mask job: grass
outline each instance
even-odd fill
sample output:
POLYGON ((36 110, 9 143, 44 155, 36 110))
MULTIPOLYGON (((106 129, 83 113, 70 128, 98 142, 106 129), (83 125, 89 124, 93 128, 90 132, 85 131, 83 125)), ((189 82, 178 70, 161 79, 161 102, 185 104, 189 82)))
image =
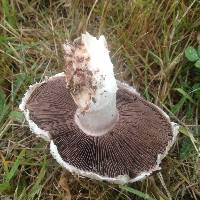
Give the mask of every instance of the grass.
POLYGON ((200 199, 200 163, 199 159, 200 135, 200 70, 184 56, 185 49, 190 46, 196 48, 200 42, 200 2, 196 0, 159 0, 129 0, 125 1, 113 0, 98 1, 86 0, 81 1, 45 0, 2 0, 0 8, 0 116, 0 199, 30 200, 35 199, 97 199, 101 200, 124 199, 128 200, 132 199, 181 200, 200 199), (116 77, 136 86, 141 93, 149 100, 160 106, 169 114, 172 119, 181 125, 179 137, 169 154, 162 163, 162 170, 143 181, 125 186, 119 186, 87 179, 72 175, 61 168, 53 159, 49 153, 48 144, 32 135, 19 110, 18 106, 24 93, 30 84, 43 79, 47 76, 63 71, 64 64, 61 45, 66 40, 72 40, 86 30, 95 35, 103 34, 106 36, 114 65, 116 77))

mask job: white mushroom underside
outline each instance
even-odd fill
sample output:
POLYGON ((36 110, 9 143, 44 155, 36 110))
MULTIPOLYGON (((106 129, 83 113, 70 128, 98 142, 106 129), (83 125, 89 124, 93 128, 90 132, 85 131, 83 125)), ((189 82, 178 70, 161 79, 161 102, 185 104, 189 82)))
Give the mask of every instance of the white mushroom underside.
MULTIPOLYGON (((179 127, 176 123, 172 122, 170 122, 173 131, 173 137, 171 141, 169 141, 167 146, 163 154, 158 154, 156 164, 154 167, 147 171, 141 172, 138 176, 133 179, 132 179, 127 175, 122 175, 112 178, 104 176, 99 175, 92 172, 86 171, 81 170, 71 165, 63 160, 60 155, 55 144, 54 144, 53 140, 51 140, 49 132, 41 129, 31 120, 30 121, 29 112, 25 107, 26 104, 33 91, 39 86, 48 80, 50 80, 56 77, 61 77, 65 76, 64 73, 59 73, 54 76, 50 77, 44 81, 40 83, 37 83, 29 87, 28 91, 25 94, 19 107, 22 112, 23 110, 26 119, 29 125, 32 132, 37 136, 42 138, 48 141, 50 141, 50 151, 52 155, 57 162, 62 166, 72 173, 74 173, 81 176, 104 181, 102 180, 108 181, 113 183, 122 184, 135 182, 143 179, 148 176, 153 172, 161 169, 159 165, 164 157, 168 154, 168 152, 176 140, 176 139, 178 132, 179 127)), ((138 95, 140 94, 132 87, 119 81, 118 80, 118 84, 120 84, 130 91, 138 95)), ((161 109, 157 106, 153 104, 151 104, 157 107, 169 121, 171 120, 170 119, 168 115, 161 109)))

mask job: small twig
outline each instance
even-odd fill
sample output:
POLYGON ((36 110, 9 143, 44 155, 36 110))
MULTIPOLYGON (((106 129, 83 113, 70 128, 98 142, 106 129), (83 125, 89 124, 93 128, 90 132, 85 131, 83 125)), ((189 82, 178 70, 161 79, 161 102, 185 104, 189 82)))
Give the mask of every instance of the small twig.
POLYGON ((87 30, 88 23, 92 13, 95 7, 98 2, 98 0, 95 0, 95 1, 91 9, 86 21, 86 25, 85 26, 87 30))
POLYGON ((169 199, 169 200, 173 200, 172 199, 171 195, 165 183, 162 175, 160 171, 158 174, 158 177, 161 183, 164 188, 169 199))

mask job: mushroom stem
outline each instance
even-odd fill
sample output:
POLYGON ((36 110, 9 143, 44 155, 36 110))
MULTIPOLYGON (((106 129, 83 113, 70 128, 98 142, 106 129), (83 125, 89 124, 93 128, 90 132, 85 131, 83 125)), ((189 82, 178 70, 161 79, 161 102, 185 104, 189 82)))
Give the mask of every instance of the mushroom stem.
POLYGON ((89 135, 96 136, 100 136, 105 134, 114 127, 115 124, 118 120, 118 112, 116 108, 116 100, 114 96, 113 95, 113 99, 111 99, 107 100, 109 101, 107 105, 98 110, 94 110, 83 113, 79 110, 81 109, 77 109, 75 116, 75 121, 79 128, 84 132, 89 135))
POLYGON ((66 54, 65 58, 66 60, 66 70, 67 86, 69 89, 74 100, 78 107, 75 116, 75 121, 79 128, 87 134, 89 135, 98 136, 102 135, 106 133, 113 128, 118 119, 118 112, 116 106, 116 97, 117 85, 113 70, 113 66, 110 59, 109 52, 107 48, 107 44, 104 36, 100 36, 99 39, 92 36, 88 33, 82 35, 81 40, 75 40, 73 45, 66 44, 64 47, 66 54))

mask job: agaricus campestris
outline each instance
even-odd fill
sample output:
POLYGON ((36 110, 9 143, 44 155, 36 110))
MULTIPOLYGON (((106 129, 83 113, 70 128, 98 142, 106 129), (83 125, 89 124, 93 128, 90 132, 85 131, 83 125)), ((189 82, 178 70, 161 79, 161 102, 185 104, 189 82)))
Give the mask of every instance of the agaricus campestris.
POLYGON ((167 154, 170 148, 175 141, 178 131, 178 125, 170 121, 168 115, 157 106, 147 101, 132 87, 115 79, 113 71, 113 66, 110 59, 105 38, 101 35, 98 40, 87 32, 73 42, 64 44, 65 58, 66 64, 65 69, 65 73, 61 73, 49 78, 42 82, 30 86, 23 99, 20 108, 23 112, 32 132, 50 142, 50 149, 51 153, 58 163, 71 172, 84 176, 100 180, 104 180, 122 184, 137 181, 142 179, 149 175, 154 171, 159 170, 161 161, 167 154))

